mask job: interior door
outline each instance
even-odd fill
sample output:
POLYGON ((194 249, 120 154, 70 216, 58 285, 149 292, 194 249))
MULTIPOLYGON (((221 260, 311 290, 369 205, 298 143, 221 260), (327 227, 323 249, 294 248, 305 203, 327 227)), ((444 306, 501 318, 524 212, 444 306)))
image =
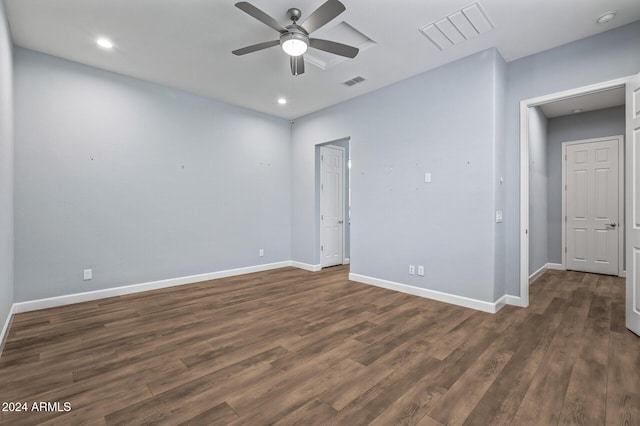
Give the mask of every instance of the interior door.
POLYGON ((321 266, 325 267, 343 264, 344 201, 344 152, 341 148, 329 146, 322 146, 320 150, 321 158, 320 200, 321 210, 321 266))
POLYGON ((626 85, 626 130, 627 134, 626 155, 626 222, 627 236, 626 251, 627 255, 626 268, 627 273, 626 284, 626 327, 640 336, 640 181, 640 73, 626 85))
POLYGON ((618 138, 613 138, 566 145, 566 184, 565 193, 567 222, 566 227, 566 269, 602 274, 618 275, 619 237, 619 142, 618 138))

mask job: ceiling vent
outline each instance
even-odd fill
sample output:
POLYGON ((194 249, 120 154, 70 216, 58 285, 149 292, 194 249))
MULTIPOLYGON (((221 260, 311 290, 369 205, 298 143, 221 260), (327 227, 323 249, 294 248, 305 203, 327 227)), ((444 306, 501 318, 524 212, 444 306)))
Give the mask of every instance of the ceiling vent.
POLYGON ((344 85, 349 86, 353 86, 366 80, 364 78, 360 76, 356 76, 358 77, 354 77, 354 78, 347 81, 343 82, 344 85))
POLYGON ((487 32, 494 28, 487 15, 478 2, 473 4, 455 12, 427 26, 420 28, 420 32, 422 33, 441 50, 442 50, 487 32))

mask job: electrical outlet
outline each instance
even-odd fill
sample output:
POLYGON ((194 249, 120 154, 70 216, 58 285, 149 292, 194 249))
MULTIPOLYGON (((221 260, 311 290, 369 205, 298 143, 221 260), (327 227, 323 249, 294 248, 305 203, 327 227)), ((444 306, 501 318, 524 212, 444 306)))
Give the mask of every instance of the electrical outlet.
POLYGON ((415 273, 415 266, 413 265, 409 265, 409 273, 410 275, 414 275, 415 273))
POLYGON ((418 270, 417 275, 420 276, 424 276, 425 272, 424 271, 424 266, 422 265, 418 265, 418 270))
POLYGON ((91 280, 92 278, 92 269, 84 269, 83 272, 83 279, 84 281, 91 280))
POLYGON ((264 257, 264 249, 259 249, 259 257, 264 257))

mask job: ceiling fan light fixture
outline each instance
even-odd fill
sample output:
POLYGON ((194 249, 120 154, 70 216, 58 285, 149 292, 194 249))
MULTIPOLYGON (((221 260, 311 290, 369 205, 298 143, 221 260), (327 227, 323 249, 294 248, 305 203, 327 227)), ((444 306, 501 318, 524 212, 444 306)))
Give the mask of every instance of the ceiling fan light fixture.
POLYGON ((308 47, 308 37, 306 37, 302 34, 293 33, 289 33, 284 35, 281 39, 281 47, 284 52, 290 56, 299 56, 303 54, 307 51, 308 47))

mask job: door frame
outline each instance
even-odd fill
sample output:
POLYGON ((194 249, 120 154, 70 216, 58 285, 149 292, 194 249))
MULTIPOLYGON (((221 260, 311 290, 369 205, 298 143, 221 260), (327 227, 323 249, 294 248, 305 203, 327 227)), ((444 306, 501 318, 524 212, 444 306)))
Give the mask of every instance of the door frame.
MULTIPOLYGON (((344 207, 345 199, 344 189, 345 185, 345 172, 346 164, 345 162, 346 152, 345 148, 328 143, 320 145, 320 153, 321 157, 320 168, 320 191, 322 192, 323 188, 322 159, 322 148, 329 148, 341 151, 342 158, 341 183, 341 187, 343 188, 342 201, 343 204, 342 209, 343 220, 341 232, 341 240, 342 249, 341 247, 342 255, 341 264, 345 264, 346 241, 346 220, 344 216, 345 206, 344 207)), ((323 208, 322 195, 320 192, 320 201, 319 205, 320 211, 319 220, 320 232, 320 236, 319 240, 320 244, 320 269, 324 268, 323 261, 322 248, 324 239, 324 235, 321 216, 322 217, 323 208)))
POLYGON ((625 77, 576 88, 545 95, 520 101, 520 230, 519 234, 520 246, 520 296, 511 298, 513 305, 525 307, 529 306, 529 238, 528 234, 529 224, 529 110, 534 107, 552 102, 605 91, 617 88, 626 87, 627 82, 631 81, 633 76, 625 77))
POLYGON ((625 147, 624 142, 624 137, 620 135, 613 136, 572 141, 562 142, 562 239, 562 266, 566 270, 566 250, 567 246, 566 219, 566 198, 567 193, 565 189, 567 184, 566 177, 567 161, 566 154, 568 146, 605 141, 609 140, 616 139, 618 143, 618 187, 619 191, 618 200, 618 215, 617 219, 619 236, 618 241, 618 277, 625 277, 624 264, 624 247, 625 241, 624 212, 625 199, 624 182, 624 178, 625 174, 624 169, 624 151, 625 147))

